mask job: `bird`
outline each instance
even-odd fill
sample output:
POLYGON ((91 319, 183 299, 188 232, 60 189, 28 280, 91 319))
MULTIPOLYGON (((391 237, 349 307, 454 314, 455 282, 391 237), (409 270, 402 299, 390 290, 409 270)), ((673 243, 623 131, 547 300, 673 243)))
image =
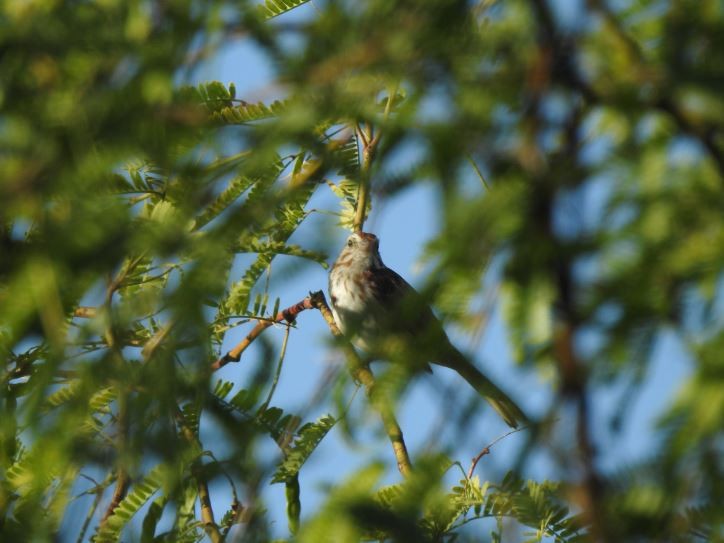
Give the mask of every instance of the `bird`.
POLYGON ((523 412, 510 397, 480 371, 452 344, 443 327, 421 295, 402 277, 383 263, 379 250, 379 239, 374 234, 356 230, 350 235, 330 271, 328 287, 333 315, 342 333, 350 339, 354 345, 369 353, 375 353, 386 339, 398 337, 413 350, 416 355, 428 358, 420 365, 427 371, 431 371, 427 362, 453 369, 469 383, 479 394, 485 398, 505 422, 513 428, 528 420, 523 412))

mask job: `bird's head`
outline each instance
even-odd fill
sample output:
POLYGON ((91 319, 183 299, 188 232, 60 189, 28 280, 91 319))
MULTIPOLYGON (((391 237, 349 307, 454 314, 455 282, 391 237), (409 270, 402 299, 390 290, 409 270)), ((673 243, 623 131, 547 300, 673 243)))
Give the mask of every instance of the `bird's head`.
POLYGON ((377 268, 384 266, 379 253, 379 239, 373 234, 360 231, 356 231, 347 238, 345 245, 337 261, 338 264, 347 264, 354 267, 377 268))

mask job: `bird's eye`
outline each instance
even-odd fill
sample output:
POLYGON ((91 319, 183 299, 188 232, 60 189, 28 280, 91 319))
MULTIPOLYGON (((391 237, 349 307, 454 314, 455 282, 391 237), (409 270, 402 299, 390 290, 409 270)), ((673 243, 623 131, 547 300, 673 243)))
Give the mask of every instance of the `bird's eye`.
POLYGON ((347 244, 348 248, 349 247, 353 246, 353 241, 352 239, 348 239, 347 244))

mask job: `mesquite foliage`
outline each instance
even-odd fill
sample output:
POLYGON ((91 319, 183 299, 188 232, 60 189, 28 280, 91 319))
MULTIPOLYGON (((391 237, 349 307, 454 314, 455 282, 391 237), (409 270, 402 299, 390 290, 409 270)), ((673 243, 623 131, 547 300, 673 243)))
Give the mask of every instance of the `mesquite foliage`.
MULTIPOLYGON (((514 541, 715 540, 723 536, 724 270, 724 10, 717 0, 670 0, 629 2, 534 0, 205 1, 0 1, 0 354, 0 541, 264 541, 276 538, 299 541, 514 541), (539 397, 530 413, 536 424, 515 436, 519 445, 496 457, 497 443, 469 474, 466 455, 494 441, 500 432, 478 424, 481 405, 463 396, 440 398, 442 424, 431 443, 411 448, 413 474, 401 479, 372 405, 386 405, 386 414, 403 410, 411 373, 394 366, 383 370, 367 399, 343 368, 320 371, 321 361, 340 350, 315 310, 299 315, 285 339, 267 332, 219 377, 211 366, 256 324, 325 285, 319 277, 347 230, 397 196, 417 190, 433 191, 437 232, 419 256, 427 278, 418 289, 461 336, 476 337, 493 314, 501 315, 510 353, 494 363, 516 365, 535 390, 517 390, 517 397, 539 397), (239 43, 254 46, 270 75, 251 98, 237 93, 242 82, 197 81, 218 56, 239 43), (291 370, 289 358, 320 374, 318 389, 303 391, 309 404, 286 398, 277 386, 291 370), (647 412, 654 368, 685 367, 681 382, 647 412), (652 436, 639 456, 618 449, 634 419, 652 436), (317 451, 340 450, 321 482, 308 479, 317 451), (314 352, 294 350, 299 333, 317 341, 314 352), (270 483, 286 487, 278 501, 267 497, 270 483)), ((399 222, 410 229, 431 218, 418 213, 399 222)), ((260 69, 240 62, 244 78, 254 79, 260 69)))

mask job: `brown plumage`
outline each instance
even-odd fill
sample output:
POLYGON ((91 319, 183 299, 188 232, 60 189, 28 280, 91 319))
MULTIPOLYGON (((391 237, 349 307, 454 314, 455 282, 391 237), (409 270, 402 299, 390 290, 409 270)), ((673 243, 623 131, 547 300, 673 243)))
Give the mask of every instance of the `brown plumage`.
POLYGON ((363 232, 355 232, 348 239, 329 275, 329 290, 334 316, 342 331, 351 337, 352 341, 362 349, 373 352, 382 338, 394 336, 407 338, 407 342, 424 360, 419 367, 428 369, 427 360, 455 370, 489 402, 509 426, 515 427, 526 418, 522 411, 504 392, 485 376, 459 351, 452 345, 441 324, 419 294, 398 274, 384 265, 379 254, 379 241, 375 235, 363 232))

